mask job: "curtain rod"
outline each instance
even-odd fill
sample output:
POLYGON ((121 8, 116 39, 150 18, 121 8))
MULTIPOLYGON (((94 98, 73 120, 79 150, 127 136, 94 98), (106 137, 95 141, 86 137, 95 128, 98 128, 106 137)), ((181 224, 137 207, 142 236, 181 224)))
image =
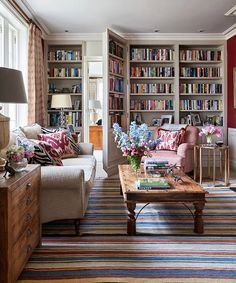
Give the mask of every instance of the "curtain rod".
POLYGON ((28 24, 33 23, 35 25, 36 25, 37 28, 41 30, 41 29, 38 25, 34 20, 28 17, 28 16, 22 9, 15 1, 16 0, 8 0, 9 3, 20 15, 28 24))

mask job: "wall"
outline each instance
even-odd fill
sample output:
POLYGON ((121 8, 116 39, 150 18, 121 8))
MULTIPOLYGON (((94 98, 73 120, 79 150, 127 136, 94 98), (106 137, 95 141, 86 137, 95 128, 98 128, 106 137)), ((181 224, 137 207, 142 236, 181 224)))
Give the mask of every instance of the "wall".
POLYGON ((86 41, 86 56, 102 56, 103 54, 102 45, 102 41, 86 41))
POLYGON ((236 128, 236 109, 234 108, 233 89, 233 68, 236 67, 236 35, 235 35, 227 41, 227 54, 228 60, 227 58, 228 78, 228 127, 231 128, 236 128))

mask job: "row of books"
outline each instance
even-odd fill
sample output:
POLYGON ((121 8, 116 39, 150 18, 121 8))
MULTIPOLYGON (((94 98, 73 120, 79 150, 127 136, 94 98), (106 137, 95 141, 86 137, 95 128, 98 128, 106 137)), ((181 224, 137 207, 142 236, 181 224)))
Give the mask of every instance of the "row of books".
POLYGON ((111 59, 110 57, 109 62, 109 72, 121 75, 125 74, 124 73, 124 66, 123 62, 117 61, 119 60, 111 59))
POLYGON ((181 100, 180 103, 180 109, 183 110, 211 110, 216 111, 218 110, 223 111, 223 100, 200 100, 202 99, 196 100, 191 100, 187 99, 189 100, 181 100))
POLYGON ((221 77, 221 68, 219 67, 181 67, 180 70, 180 76, 183 77, 221 77))
POLYGON ((161 67, 147 66, 141 67, 135 66, 137 67, 131 67, 130 70, 130 76, 133 77, 174 77, 174 67, 161 67))
POLYGON ((118 78, 110 77, 109 82, 109 89, 110 91, 114 91, 123 93, 124 91, 124 79, 120 78, 118 78))
POLYGON ((123 47, 118 43, 113 40, 110 40, 109 43, 109 53, 113 55, 117 56, 121 58, 123 58, 124 54, 123 51, 124 53, 123 47))
POLYGON ((69 124, 73 124, 74 127, 80 127, 82 125, 81 112, 68 112, 68 115, 66 115, 66 123, 69 124))
POLYGON ((81 78, 82 74, 81 69, 76 67, 71 67, 73 68, 50 68, 48 72, 49 77, 77 77, 81 78))
POLYGON ((109 127, 112 128, 114 123, 118 123, 122 128, 125 128, 126 124, 125 119, 125 115, 121 113, 111 112, 109 114, 109 127))
POLYGON ((169 84, 171 83, 131 83, 130 85, 130 89, 131 93, 166 93, 166 94, 170 93, 174 93, 174 85, 173 83, 169 84))
POLYGON ((56 50, 54 51, 49 51, 48 54, 48 60, 53 61, 68 61, 77 60, 81 60, 81 50, 56 50))
POLYGON ((82 83, 77 84, 70 86, 72 87, 59 89, 56 87, 56 83, 49 82, 48 85, 48 92, 51 93, 82 93, 82 83))
POLYGON ((173 100, 130 100, 130 110, 173 110, 173 100))
POLYGON ((137 61, 141 60, 146 61, 154 60, 155 61, 170 61, 174 60, 174 54, 175 54, 174 50, 165 48, 158 48, 152 47, 154 48, 131 48, 130 57, 131 60, 137 61))
POLYGON ((122 97, 118 95, 117 96, 115 95, 113 96, 109 96, 109 109, 117 109, 122 110, 123 108, 123 97, 122 97))
POLYGON ((180 85, 180 92, 183 93, 189 93, 189 94, 193 93, 197 93, 202 94, 207 93, 214 94, 218 94, 222 93, 222 84, 218 84, 212 83, 211 84, 207 83, 194 84, 192 83, 189 84, 187 83, 180 85))
POLYGON ((221 61, 221 51, 219 50, 180 50, 180 60, 187 61, 221 61))

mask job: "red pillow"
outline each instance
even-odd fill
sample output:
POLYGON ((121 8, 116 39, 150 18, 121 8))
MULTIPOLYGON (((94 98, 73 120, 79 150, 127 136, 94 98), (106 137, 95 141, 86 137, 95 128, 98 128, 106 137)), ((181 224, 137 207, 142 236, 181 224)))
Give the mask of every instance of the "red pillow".
POLYGON ((60 153, 62 158, 74 157, 77 156, 74 151, 68 138, 65 132, 64 131, 60 131, 58 132, 47 134, 42 134, 38 135, 39 140, 44 141, 48 143, 55 149, 60 153))
POLYGON ((186 131, 183 127, 179 130, 175 131, 171 131, 159 128, 157 132, 158 134, 158 139, 162 140, 161 141, 156 147, 156 149, 161 150, 168 150, 177 151, 179 145, 182 141, 186 131))

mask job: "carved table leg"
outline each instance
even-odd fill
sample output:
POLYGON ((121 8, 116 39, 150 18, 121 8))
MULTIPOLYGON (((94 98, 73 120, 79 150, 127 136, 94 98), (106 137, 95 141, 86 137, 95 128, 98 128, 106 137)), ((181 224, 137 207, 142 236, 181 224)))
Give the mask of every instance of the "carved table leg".
POLYGON ((136 235, 136 222, 135 213, 136 203, 127 202, 128 213, 127 226, 127 231, 128 235, 132 236, 135 235, 136 235))
POLYGON ((204 202, 197 202, 195 203, 194 204, 195 209, 194 216, 194 232, 196 233, 203 234, 204 232, 204 228, 203 215, 203 211, 205 204, 204 202))

